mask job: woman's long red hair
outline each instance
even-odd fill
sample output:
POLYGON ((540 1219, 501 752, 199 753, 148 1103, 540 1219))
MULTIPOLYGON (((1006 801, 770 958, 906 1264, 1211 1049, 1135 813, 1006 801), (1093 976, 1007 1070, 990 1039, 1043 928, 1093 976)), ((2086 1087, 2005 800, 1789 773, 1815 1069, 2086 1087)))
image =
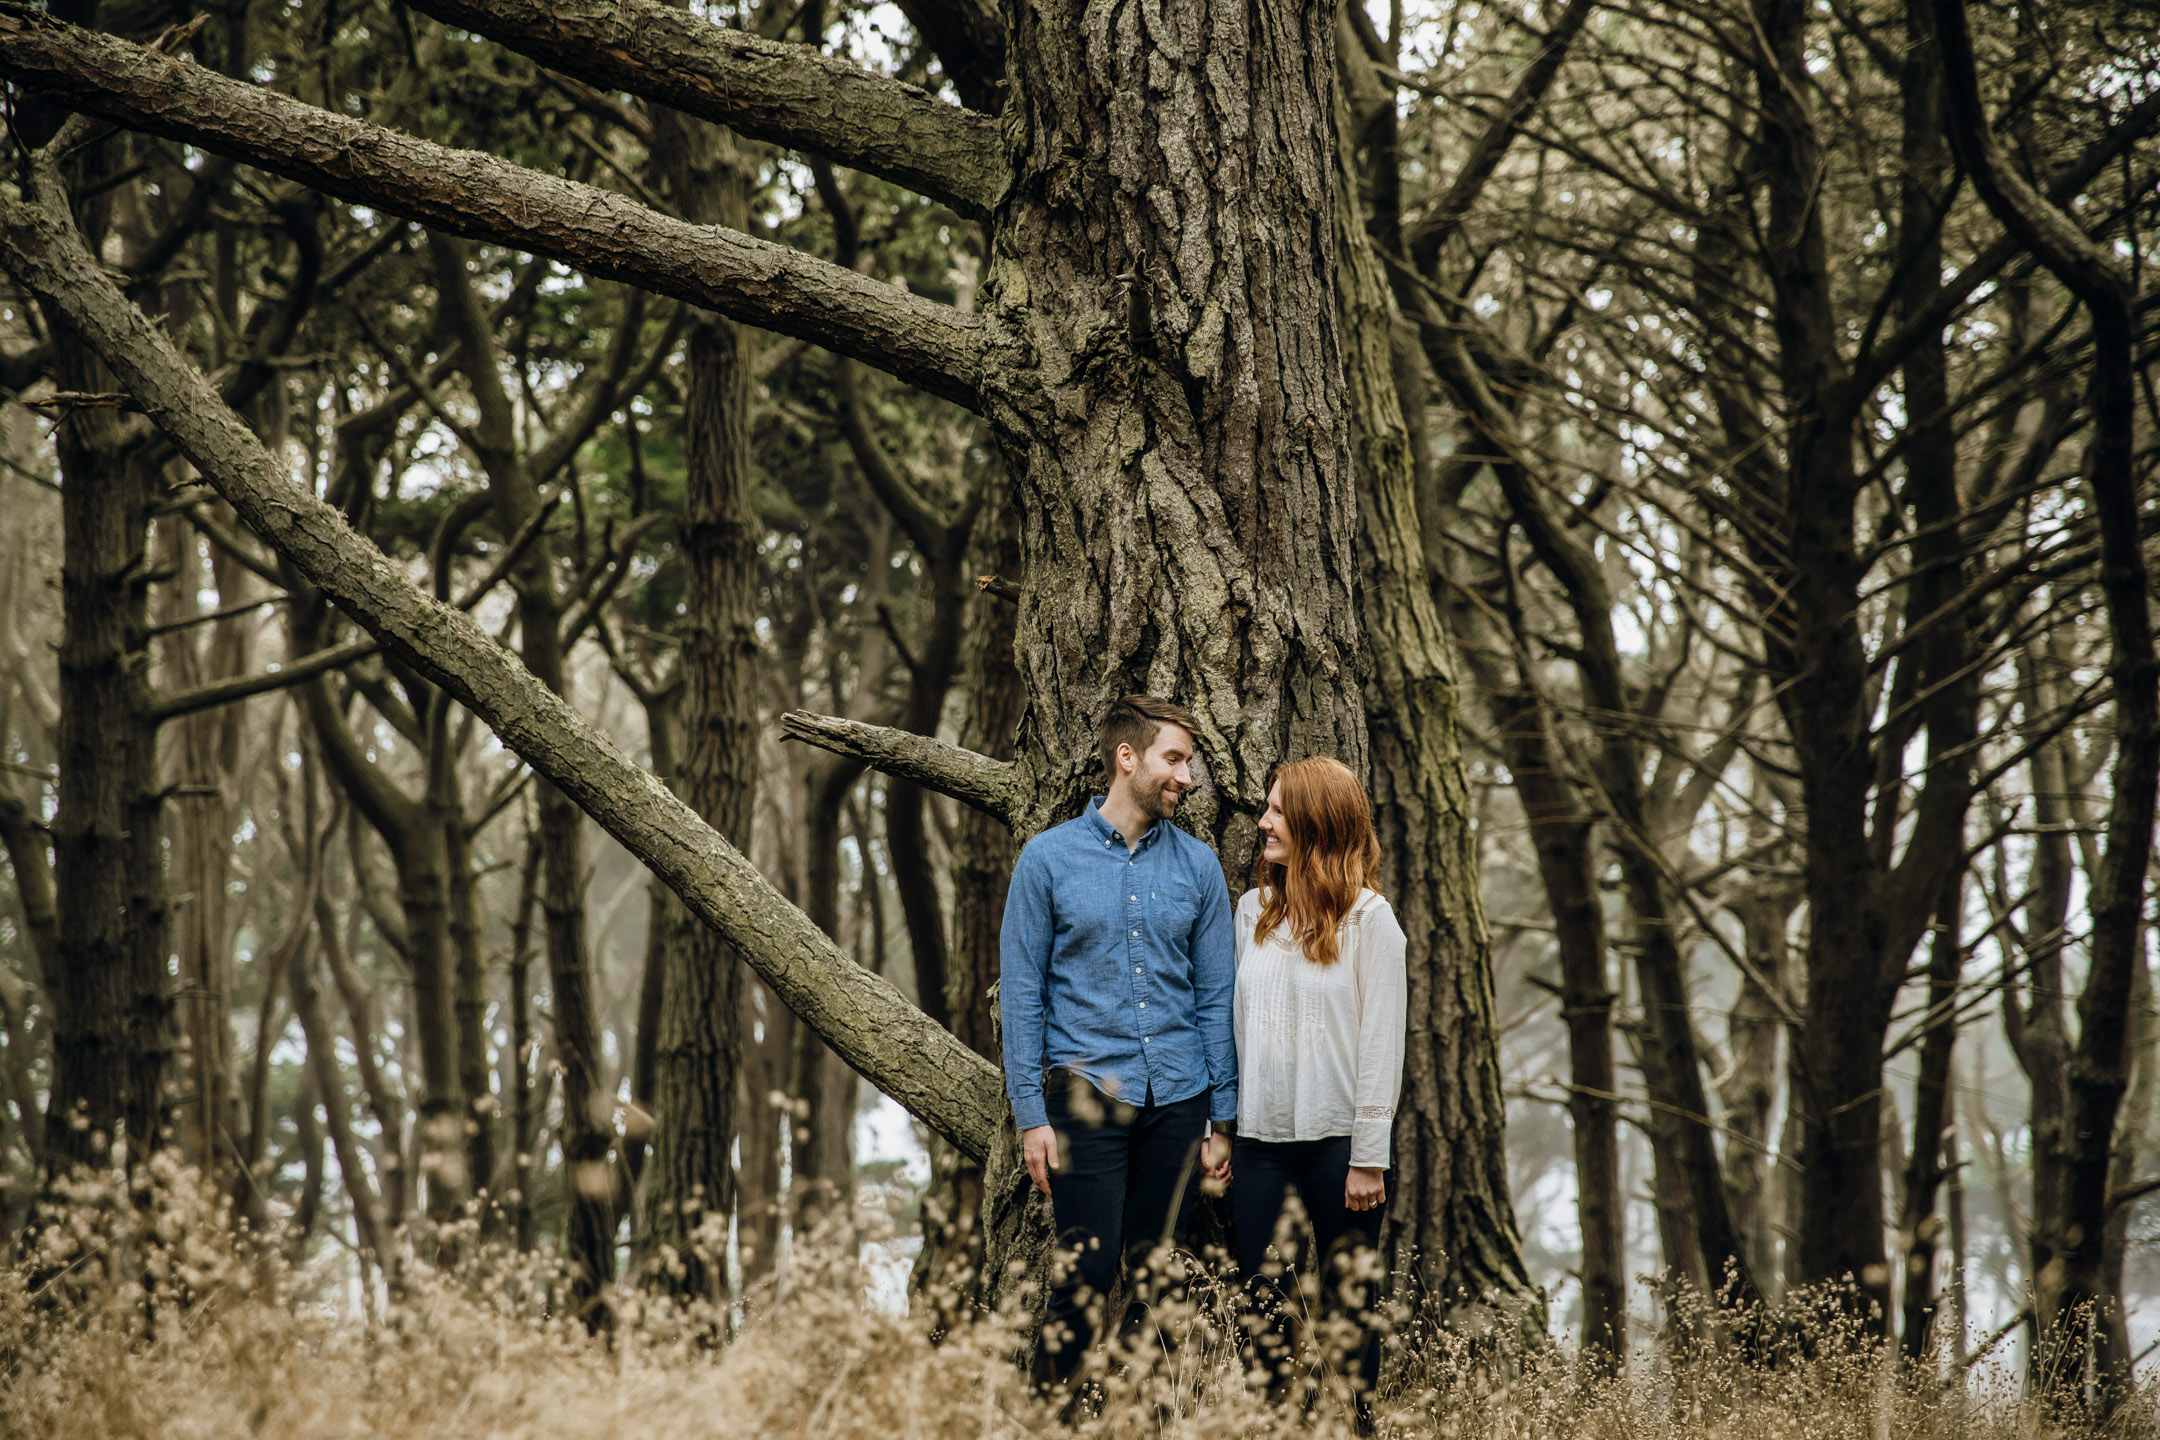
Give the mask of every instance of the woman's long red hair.
POLYGON ((1257 944, 1287 920, 1293 937, 1313 962, 1326 966, 1339 959, 1338 932, 1342 920, 1358 902, 1362 888, 1376 888, 1380 851, 1372 824, 1370 803, 1359 781, 1345 765, 1331 758, 1315 757, 1284 764, 1274 776, 1290 859, 1288 865, 1257 858, 1254 879, 1263 899, 1254 937, 1257 944))

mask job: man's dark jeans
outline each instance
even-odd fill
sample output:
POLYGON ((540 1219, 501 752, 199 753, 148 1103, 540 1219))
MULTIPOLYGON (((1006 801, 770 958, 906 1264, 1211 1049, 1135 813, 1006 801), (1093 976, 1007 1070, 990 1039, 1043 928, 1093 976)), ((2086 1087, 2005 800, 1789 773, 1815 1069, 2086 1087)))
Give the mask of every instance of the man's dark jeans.
POLYGON ((1059 1167, 1050 1173, 1052 1209, 1060 1247, 1078 1251, 1070 1269, 1050 1292, 1045 1337, 1057 1336, 1058 1348, 1039 1346, 1035 1374, 1039 1384, 1070 1380, 1094 1335, 1087 1304, 1106 1305, 1124 1258, 1140 1259, 1166 1238, 1181 1245, 1187 1236, 1191 1197, 1200 1179, 1200 1148, 1209 1128, 1209 1091, 1165 1105, 1132 1105, 1104 1095, 1078 1074, 1059 1068, 1046 1077, 1045 1096, 1050 1123, 1060 1135, 1059 1167))

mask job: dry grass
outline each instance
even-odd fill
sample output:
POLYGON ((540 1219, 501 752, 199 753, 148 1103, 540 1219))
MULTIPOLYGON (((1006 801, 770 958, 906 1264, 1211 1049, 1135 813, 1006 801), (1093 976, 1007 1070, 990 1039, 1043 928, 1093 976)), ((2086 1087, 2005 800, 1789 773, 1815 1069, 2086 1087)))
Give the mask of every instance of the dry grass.
MULTIPOLYGON (((988 1437, 1067 1433, 1181 1438, 1354 1433, 1344 1388, 1328 1381, 1311 1409, 1270 1405, 1261 1378, 1244 1372, 1222 1291, 1208 1283, 1167 1315, 1175 1347, 1145 1346, 1104 1366, 1104 1408, 1071 1428, 1032 1396, 1012 1364, 1011 1318, 989 1317, 930 1344, 919 1323, 867 1311, 854 1276, 808 1263, 722 1346, 706 1344, 704 1319, 618 1291, 614 1329, 598 1340, 551 1306, 558 1277, 530 1260, 485 1252, 450 1272, 410 1265, 399 1303, 372 1322, 349 1313, 329 1267, 295 1270, 272 1258, 274 1244, 237 1244, 219 1208, 172 1181, 141 1214, 89 1184, 25 1264, 0 1277, 0 1437, 625 1437, 988 1437)), ((2026 1403, 2002 1370, 1983 1370, 1958 1387, 1900 1368, 1848 1327, 1818 1314, 1807 1331, 1810 1356, 1761 1367, 1711 1343, 1642 1355, 1618 1378, 1587 1379, 1561 1350, 1504 1365, 1430 1326, 1404 1325, 1397 1376, 1380 1406, 1381 1433, 1469 1440, 1930 1440, 2159 1434, 2149 1391, 2105 1426, 2026 1403)))

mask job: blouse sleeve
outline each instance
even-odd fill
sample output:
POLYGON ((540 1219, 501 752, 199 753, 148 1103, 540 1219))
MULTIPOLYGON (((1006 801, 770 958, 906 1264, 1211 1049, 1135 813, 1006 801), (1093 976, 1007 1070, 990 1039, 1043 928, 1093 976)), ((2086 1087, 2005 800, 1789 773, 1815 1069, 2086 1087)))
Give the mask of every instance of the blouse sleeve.
POLYGON ((1357 928, 1355 963, 1359 1012, 1359 1028, 1350 1165, 1382 1169, 1390 1164, 1393 1119, 1399 1095, 1406 1040, 1407 1008, 1406 938, 1390 906, 1383 900, 1368 904, 1357 928))

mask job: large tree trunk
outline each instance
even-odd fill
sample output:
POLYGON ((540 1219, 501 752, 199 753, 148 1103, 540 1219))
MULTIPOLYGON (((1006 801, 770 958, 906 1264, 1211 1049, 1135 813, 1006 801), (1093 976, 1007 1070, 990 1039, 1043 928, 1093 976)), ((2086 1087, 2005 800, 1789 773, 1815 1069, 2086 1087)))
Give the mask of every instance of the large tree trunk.
MULTIPOLYGON (((691 324, 686 353, 686 483, 682 537, 689 584, 682 652, 684 752, 678 787, 688 803, 722 835, 747 848, 755 818, 758 754, 757 722, 759 525, 753 506, 749 421, 753 369, 751 337, 720 317, 700 314, 691 324)), ((727 1280, 726 1225, 736 1206, 733 1161, 740 1059, 741 967, 732 944, 679 908, 679 925, 666 948, 655 1097, 656 1140, 647 1195, 647 1242, 675 1259, 667 1280, 678 1294, 711 1300, 724 1299, 727 1280), (700 1244, 697 1233, 710 1215, 717 1224, 700 1244)), ((656 119, 656 139, 676 155, 674 186, 688 213, 703 222, 742 226, 745 208, 739 158, 724 131, 665 112, 656 119)))
MULTIPOLYGON (((1028 692, 1009 814, 1021 839, 1075 815, 1100 783, 1093 728, 1112 698, 1135 690, 1175 696, 1198 716, 1198 786, 1183 800, 1177 822, 1217 848, 1228 884, 1243 889, 1269 774, 1281 761, 1316 752, 1368 770, 1357 633, 1355 476, 1348 445, 1336 279, 1333 6, 1308 0, 1270 13, 1261 32, 1244 9, 1183 12, 1169 29, 1067 0, 1022 0, 1008 12, 1010 181, 998 210, 983 298, 993 372, 1006 376, 986 406, 1016 485, 1025 571, 1017 644, 1028 692)), ((986 1272, 1001 1289, 1027 1281, 1047 1242, 1044 1208, 1028 1195, 1008 1114, 986 1175, 986 1272)))

